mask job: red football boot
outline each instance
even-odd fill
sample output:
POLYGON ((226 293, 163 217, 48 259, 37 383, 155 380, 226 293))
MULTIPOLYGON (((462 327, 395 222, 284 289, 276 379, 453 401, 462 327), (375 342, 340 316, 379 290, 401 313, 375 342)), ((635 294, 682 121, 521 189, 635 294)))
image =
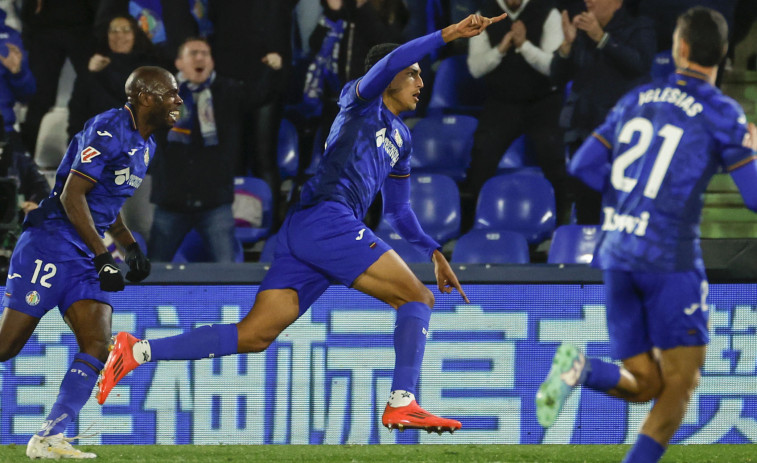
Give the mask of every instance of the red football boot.
POLYGON ((416 401, 412 400, 407 406, 399 407, 392 407, 388 403, 382 417, 382 424, 391 430, 396 428, 403 432, 406 429, 425 429, 428 433, 435 432, 441 435, 445 431, 452 433, 462 427, 461 423, 456 420, 439 417, 432 414, 426 411, 418 405, 416 401))
POLYGON ((97 401, 101 406, 104 403, 113 387, 127 374, 140 365, 134 358, 132 346, 140 340, 126 332, 120 332, 112 338, 112 343, 110 347, 110 353, 98 380, 98 391, 96 395, 97 401))

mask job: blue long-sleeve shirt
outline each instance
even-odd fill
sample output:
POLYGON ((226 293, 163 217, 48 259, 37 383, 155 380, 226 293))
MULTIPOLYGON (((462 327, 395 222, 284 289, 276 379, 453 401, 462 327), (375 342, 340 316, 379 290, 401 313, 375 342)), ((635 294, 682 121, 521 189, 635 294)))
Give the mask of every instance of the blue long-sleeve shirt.
POLYGON ((336 201, 352 209, 356 218, 362 219, 379 190, 383 191, 385 217, 400 235, 429 256, 441 246, 422 230, 409 204, 409 180, 412 145, 410 131, 401 119, 390 111, 383 102, 382 94, 396 74, 444 44, 440 30, 409 42, 396 49, 374 65, 363 78, 347 83, 342 91, 339 102, 341 109, 331 128, 322 160, 316 173, 303 187, 301 195, 301 207, 308 207, 323 201, 336 201))

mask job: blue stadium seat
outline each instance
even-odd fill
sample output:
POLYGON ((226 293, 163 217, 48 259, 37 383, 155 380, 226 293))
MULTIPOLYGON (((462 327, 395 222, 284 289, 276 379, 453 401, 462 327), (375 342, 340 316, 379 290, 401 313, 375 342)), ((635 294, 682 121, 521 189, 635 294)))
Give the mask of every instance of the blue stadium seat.
POLYGON ((393 248, 406 263, 431 263, 430 258, 424 255, 408 242, 395 232, 389 229, 377 229, 375 233, 381 239, 393 248))
POLYGON ((233 210, 236 224, 235 229, 235 236, 243 243, 253 243, 267 237, 271 230, 273 219, 272 193, 267 183, 261 179, 250 177, 236 177, 234 181, 235 189, 235 198, 233 206, 233 210), (257 215, 252 219, 250 214, 257 215), (259 226, 256 222, 260 221, 259 226))
MULTIPOLYGON (((173 258, 172 263, 210 262, 210 257, 205 247, 200 234, 193 228, 186 236, 173 258)), ((235 239, 234 246, 234 262, 243 262, 244 259, 242 246, 238 239, 235 239)))
POLYGON ((471 159, 471 151, 473 144, 473 135, 477 126, 477 120, 471 116, 459 115, 432 115, 418 121, 412 129, 413 143, 413 153, 411 159, 411 166, 414 172, 443 174, 451 177, 458 182, 464 179, 471 159))
POLYGON ((482 108, 485 96, 484 84, 481 80, 473 78, 468 69, 466 55, 457 55, 442 60, 435 74, 431 97, 427 111, 428 114, 441 113, 452 114, 478 114, 482 108))
POLYGON ((275 233, 266 238, 265 242, 259 258, 259 262, 271 262, 273 261, 276 245, 277 238, 277 234, 275 233))
MULTIPOLYGON (((410 204, 423 230, 441 244, 459 236, 460 230, 461 209, 459 191, 454 181, 449 177, 438 174, 427 174, 411 176, 410 204)), ((379 230, 389 231, 393 230, 386 220, 382 219, 378 227, 379 230)))
POLYGON ((522 135, 512 142, 503 155, 498 166, 498 173, 500 174, 517 172, 522 173, 542 173, 540 168, 535 162, 535 158, 531 141, 524 135, 522 135))
POLYGON ((299 138, 295 127, 288 119, 282 119, 278 134, 277 155, 277 159, 280 175, 282 179, 296 176, 299 162, 299 138))
POLYGON ((552 185, 543 176, 520 174, 499 175, 491 178, 483 185, 478 197, 474 227, 476 229, 486 229, 509 230, 523 234, 529 244, 538 244, 550 237, 555 227, 555 199, 552 185))
POLYGON ((656 54, 654 57, 650 72, 652 79, 661 79, 666 77, 675 71, 676 66, 672 56, 672 50, 665 50, 656 54))
POLYGON ((451 262, 460 263, 490 263, 495 264, 518 263, 530 263, 528 243, 520 233, 503 230, 474 229, 460 237, 457 241, 452 253, 451 262))
POLYGON ((575 225, 562 225, 555 230, 548 254, 547 263, 561 263, 565 264, 578 263, 591 263, 600 232, 599 226, 575 225))

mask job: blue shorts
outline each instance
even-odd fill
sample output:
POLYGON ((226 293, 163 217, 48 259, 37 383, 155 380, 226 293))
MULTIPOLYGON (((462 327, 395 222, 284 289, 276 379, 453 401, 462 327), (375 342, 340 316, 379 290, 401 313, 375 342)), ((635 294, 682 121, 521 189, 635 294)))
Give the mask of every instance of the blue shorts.
POLYGON ((604 278, 606 297, 606 314, 611 354, 614 359, 626 359, 650 350, 655 347, 663 350, 681 346, 695 346, 706 345, 709 341, 709 311, 706 301, 708 285, 704 272, 699 270, 671 273, 646 273, 604 270, 604 278))
POLYGON ((109 294, 100 289, 99 282, 91 257, 83 254, 76 246, 41 228, 31 227, 25 230, 20 237, 12 254, 2 306, 39 318, 57 306, 62 316, 75 301, 90 299, 95 300, 111 305, 109 294))
POLYGON ((334 202, 323 202, 309 208, 292 212, 287 216, 278 233, 273 262, 261 284, 260 291, 271 289, 294 289, 298 294, 301 315, 316 301, 332 282, 340 283, 348 287, 391 247, 377 237, 369 227, 354 217, 352 211, 342 204, 334 202))

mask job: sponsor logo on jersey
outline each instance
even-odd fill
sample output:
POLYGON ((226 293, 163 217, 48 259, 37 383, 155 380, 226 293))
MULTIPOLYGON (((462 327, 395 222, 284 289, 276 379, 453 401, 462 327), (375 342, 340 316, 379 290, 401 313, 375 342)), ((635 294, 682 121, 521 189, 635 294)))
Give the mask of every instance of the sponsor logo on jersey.
POLYGON ((26 303, 31 306, 35 306, 39 304, 40 300, 40 296, 38 292, 36 291, 31 291, 26 294, 25 299, 26 303))
POLYGON ((112 139, 112 134, 111 134, 107 131, 97 131, 97 134, 101 136, 111 137, 112 139))
POLYGON ((7 279, 9 280, 12 279, 16 278, 20 278, 22 277, 21 275, 17 273, 12 273, 14 274, 9 275, 7 279))
POLYGON ((93 158, 102 154, 96 149, 91 146, 87 146, 81 153, 81 163, 91 163, 93 158))
POLYGON ((604 220, 602 227, 602 231, 621 231, 629 234, 633 234, 639 236, 645 236, 649 221, 650 214, 646 211, 642 212, 638 217, 630 215, 616 213, 615 209, 610 207, 603 208, 604 214, 604 220))
POLYGON ((694 303, 688 307, 684 308, 684 313, 689 316, 693 315, 699 308, 703 311, 701 312, 706 312, 710 309, 709 308, 707 304, 703 305, 699 303, 694 303))
POLYGON ((377 147, 381 147, 383 145, 385 136, 386 128, 383 128, 376 132, 376 145, 377 147))
POLYGON ((136 152, 139 149, 137 148, 133 148, 135 149, 131 149, 128 153, 129 156, 133 156, 136 152))
POLYGON ((363 236, 364 236, 365 228, 364 228, 360 230, 356 238, 354 239, 358 240, 362 240, 363 236))

